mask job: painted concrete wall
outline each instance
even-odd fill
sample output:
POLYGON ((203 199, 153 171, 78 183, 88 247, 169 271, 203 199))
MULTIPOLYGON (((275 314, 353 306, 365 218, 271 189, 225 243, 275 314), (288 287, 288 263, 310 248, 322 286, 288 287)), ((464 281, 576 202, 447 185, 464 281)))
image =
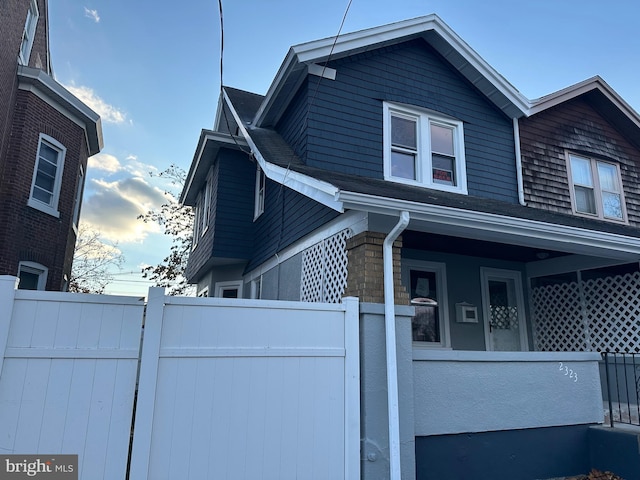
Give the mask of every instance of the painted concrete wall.
MULTIPOLYGON (((389 457, 385 334, 384 305, 361 303, 360 309, 361 413, 361 451, 362 459, 361 470, 363 479, 389 479, 389 457)), ((398 399, 400 414, 400 435, 402 479, 415 480, 415 456, 414 411, 412 360, 411 319, 414 308, 396 306, 396 344, 398 363, 398 399)))
POLYGON ((420 360, 413 361, 415 406, 415 435, 431 435, 531 428, 596 423, 603 423, 603 410, 598 363, 600 355, 596 353, 578 352, 498 352, 420 351, 420 360))

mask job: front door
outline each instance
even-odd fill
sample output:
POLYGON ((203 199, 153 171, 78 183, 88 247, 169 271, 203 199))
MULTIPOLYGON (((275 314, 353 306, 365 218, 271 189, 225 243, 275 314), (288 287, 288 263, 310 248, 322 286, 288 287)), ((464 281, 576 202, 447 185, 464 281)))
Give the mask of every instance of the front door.
POLYGON ((487 268, 481 268, 483 307, 485 326, 485 337, 487 349, 493 351, 522 351, 527 350, 527 341, 522 283, 520 272, 515 271, 487 268))

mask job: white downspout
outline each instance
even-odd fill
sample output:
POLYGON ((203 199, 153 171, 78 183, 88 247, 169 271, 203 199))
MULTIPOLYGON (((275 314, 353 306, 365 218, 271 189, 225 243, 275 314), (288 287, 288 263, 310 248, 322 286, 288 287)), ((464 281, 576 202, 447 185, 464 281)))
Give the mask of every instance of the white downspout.
POLYGON ((387 236, 383 243, 383 267, 384 283, 386 359, 388 404, 388 419, 390 462, 390 480, 401 480, 400 442, 399 433, 398 381, 397 374, 395 315, 393 268, 393 243, 407 226, 411 218, 407 211, 402 211, 398 223, 387 236))
POLYGON ((527 206, 524 198, 524 190, 522 168, 522 160, 521 156, 520 141, 519 124, 517 118, 513 118, 514 139, 515 143, 516 169, 517 179, 518 195, 519 203, 523 206, 527 206))

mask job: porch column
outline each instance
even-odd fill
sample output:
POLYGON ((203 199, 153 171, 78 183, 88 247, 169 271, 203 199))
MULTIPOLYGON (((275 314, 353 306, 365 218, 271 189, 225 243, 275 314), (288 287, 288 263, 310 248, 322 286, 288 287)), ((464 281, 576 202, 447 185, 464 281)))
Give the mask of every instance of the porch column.
MULTIPOLYGON (((348 270, 347 285, 344 295, 358 297, 361 302, 384 304, 384 284, 383 243, 386 235, 382 233, 367 231, 354 236, 347 240, 346 246, 348 254, 348 270)), ((401 256, 402 238, 398 238, 393 244, 394 296, 394 304, 399 305, 409 305, 409 295, 401 282, 401 256)))

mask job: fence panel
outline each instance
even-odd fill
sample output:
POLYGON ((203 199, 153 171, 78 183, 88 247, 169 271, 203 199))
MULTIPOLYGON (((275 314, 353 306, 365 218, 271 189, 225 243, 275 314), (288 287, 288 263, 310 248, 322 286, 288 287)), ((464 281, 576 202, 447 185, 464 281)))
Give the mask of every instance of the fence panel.
MULTIPOLYGON (((106 479, 125 478, 135 389, 144 304, 141 300, 125 297, 113 297, 47 292, 16 291, 10 315, 0 314, 0 411, 0 451, 6 454, 79 454, 79 478, 106 479)), ((10 292, 5 288, 0 297, 6 302, 10 292)))
POLYGON ((174 478, 197 479, 322 479, 359 478, 358 301, 349 299, 342 305, 316 305, 305 303, 155 297, 150 293, 140 377, 140 389, 134 436, 131 478, 167 479, 174 478), (154 300, 166 302, 162 319, 156 323, 154 300))

